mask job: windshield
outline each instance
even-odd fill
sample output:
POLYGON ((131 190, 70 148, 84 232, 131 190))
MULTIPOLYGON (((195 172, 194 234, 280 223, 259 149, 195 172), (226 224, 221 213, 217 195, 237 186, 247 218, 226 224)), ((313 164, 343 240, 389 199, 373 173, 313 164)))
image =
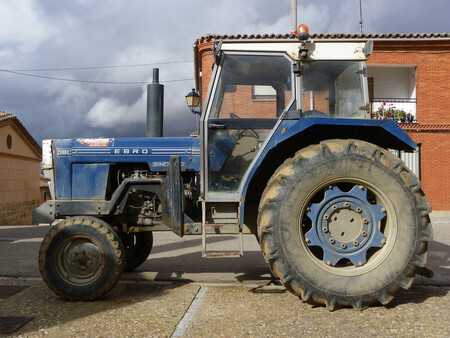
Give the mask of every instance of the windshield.
POLYGON ((367 104, 365 96, 364 80, 365 72, 365 63, 353 61, 317 61, 309 63, 302 63, 302 110, 305 116, 326 116, 338 118, 363 118, 367 112, 365 109, 367 104))
POLYGON ((293 103, 293 82, 292 61, 282 54, 246 55, 225 54, 214 94, 214 99, 208 119, 208 192, 217 193, 233 193, 238 191, 243 178, 246 172, 280 117, 293 103))
POLYGON ((222 70, 211 112, 210 118, 249 118, 276 118, 281 115, 292 98, 292 68, 291 63, 287 58, 282 55, 226 55, 222 66, 222 70))

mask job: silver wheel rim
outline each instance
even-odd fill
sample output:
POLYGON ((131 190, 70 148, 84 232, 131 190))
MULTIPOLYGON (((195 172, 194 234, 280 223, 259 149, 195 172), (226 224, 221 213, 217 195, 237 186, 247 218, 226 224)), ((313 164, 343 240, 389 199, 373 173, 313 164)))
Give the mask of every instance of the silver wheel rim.
POLYGON ((70 284, 78 286, 86 286, 97 280, 101 275, 105 267, 105 254, 100 244, 91 238, 80 236, 72 236, 61 242, 56 251, 56 260, 55 264, 57 272, 64 281, 70 284))

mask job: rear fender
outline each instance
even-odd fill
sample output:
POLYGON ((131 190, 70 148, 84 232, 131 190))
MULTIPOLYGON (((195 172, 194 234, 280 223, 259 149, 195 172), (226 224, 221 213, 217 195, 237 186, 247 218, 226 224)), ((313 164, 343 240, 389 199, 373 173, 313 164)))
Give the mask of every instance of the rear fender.
POLYGON ((410 152, 416 150, 416 144, 394 121, 390 120, 341 119, 333 118, 301 118, 303 119, 293 121, 285 120, 280 124, 281 132, 275 135, 274 144, 268 144, 273 148, 293 138, 296 139, 303 134, 320 141, 327 139, 350 139, 350 138, 363 140, 381 146, 379 147, 408 151, 410 152), (285 132, 282 131, 285 127, 285 132))
POLYGON ((283 120, 252 167, 246 179, 242 192, 242 201, 240 209, 241 224, 250 224, 256 221, 255 208, 258 204, 263 191, 270 178, 277 168, 288 158, 292 157, 295 152, 312 144, 317 144, 324 140, 331 139, 356 139, 366 141, 384 148, 408 151, 415 151, 416 143, 392 120, 373 120, 351 119, 321 118, 303 118, 298 120, 283 120))

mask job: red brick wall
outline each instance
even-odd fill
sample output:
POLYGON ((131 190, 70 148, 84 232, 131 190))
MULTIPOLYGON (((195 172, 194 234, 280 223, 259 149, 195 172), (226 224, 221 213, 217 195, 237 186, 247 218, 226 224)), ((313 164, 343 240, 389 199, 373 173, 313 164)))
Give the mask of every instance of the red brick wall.
POLYGON ((417 120, 422 124, 442 124, 444 116, 450 117, 450 112, 448 108, 450 105, 450 42, 443 43, 442 41, 426 41, 415 40, 408 42, 375 42, 373 54, 368 59, 368 65, 409 65, 416 66, 416 89, 417 105, 416 109, 417 120))
POLYGON ((199 89, 202 100, 202 107, 204 107, 206 96, 211 79, 212 73, 212 66, 214 62, 214 56, 212 50, 214 43, 213 41, 208 41, 198 45, 196 50, 198 54, 195 56, 198 61, 196 72, 201 74, 201 78, 196 80, 201 80, 198 84, 199 89))
POLYGON ((423 189, 429 200, 434 210, 450 210, 450 129, 450 71, 450 41, 438 41, 414 40, 409 42, 401 41, 376 41, 374 45, 374 51, 368 60, 368 65, 411 65, 416 66, 416 96, 417 100, 416 117, 419 123, 417 127, 418 131, 408 131, 409 136, 417 143, 421 144, 421 178, 423 189))
MULTIPOLYGON (((432 40, 420 39, 398 40, 392 39, 387 41, 375 41, 373 54, 368 59, 368 65, 412 65, 416 67, 416 95, 417 99, 416 118, 419 123, 417 132, 410 131, 409 134, 415 142, 421 144, 421 178, 424 190, 434 210, 450 210, 450 95, 450 40, 432 40), (426 131, 421 129, 423 125, 427 125, 426 131), (446 125, 442 129, 442 124, 446 125)), ((204 101, 211 76, 214 59, 211 50, 214 42, 208 41, 197 46, 197 57, 199 61, 198 70, 202 73, 201 90, 204 101)))
POLYGON ((432 206, 433 210, 450 210, 450 131, 436 132, 430 132, 408 132, 409 136, 417 143, 421 143, 421 175, 422 187, 432 206))
POLYGON ((236 92, 230 93, 225 93, 223 103, 221 109, 220 118, 230 118, 230 113, 234 113, 241 118, 276 118, 276 104, 275 100, 266 102, 262 101, 254 100, 251 86, 237 86, 236 92))

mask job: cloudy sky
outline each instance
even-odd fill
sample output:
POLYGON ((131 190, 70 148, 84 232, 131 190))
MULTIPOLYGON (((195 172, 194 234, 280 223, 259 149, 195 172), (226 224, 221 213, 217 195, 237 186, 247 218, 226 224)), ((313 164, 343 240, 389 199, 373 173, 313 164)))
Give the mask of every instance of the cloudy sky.
MULTIPOLYGON (((145 135, 145 83, 151 81, 153 67, 160 67, 160 82, 165 85, 165 110, 164 131, 166 136, 187 136, 195 127, 195 118, 186 107, 184 97, 194 85, 193 43, 197 38, 207 34, 257 34, 290 32, 290 0, 111 0, 0 0, 0 109, 16 115, 39 143, 46 138, 99 137, 137 137, 145 135)), ((363 8, 364 33, 450 33, 450 0, 362 0, 363 8)), ((308 24, 312 33, 359 33, 359 0, 298 0, 298 22, 308 24)))

